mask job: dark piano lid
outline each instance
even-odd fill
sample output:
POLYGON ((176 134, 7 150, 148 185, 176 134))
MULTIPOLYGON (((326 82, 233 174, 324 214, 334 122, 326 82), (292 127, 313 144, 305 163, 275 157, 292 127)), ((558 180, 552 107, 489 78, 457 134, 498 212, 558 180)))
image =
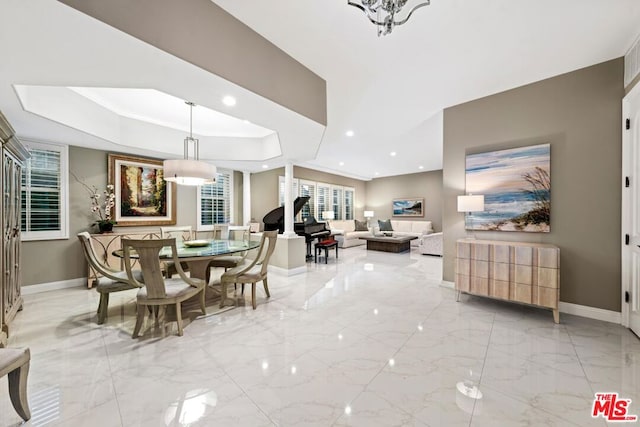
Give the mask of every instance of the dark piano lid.
MULTIPOLYGON (((263 223, 268 224, 272 224, 274 225, 284 221, 284 206, 280 206, 267 213, 263 218, 263 223)), ((297 197, 294 201, 294 216, 298 214, 304 205, 309 201, 310 197, 308 196, 297 197)))

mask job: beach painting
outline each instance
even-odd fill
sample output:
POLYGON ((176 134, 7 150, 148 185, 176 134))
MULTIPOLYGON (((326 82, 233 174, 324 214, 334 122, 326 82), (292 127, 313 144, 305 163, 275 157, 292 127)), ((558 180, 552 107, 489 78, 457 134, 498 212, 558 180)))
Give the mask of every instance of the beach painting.
POLYGON ((550 232, 551 181, 550 176, 550 143, 532 146, 466 155, 466 193, 484 195, 485 211, 466 214, 465 223, 466 229, 471 230, 538 232, 550 232))
POLYGON ((394 217, 423 217, 424 215, 423 209, 424 199, 420 198, 406 198, 402 199, 394 199, 392 202, 392 209, 394 217))

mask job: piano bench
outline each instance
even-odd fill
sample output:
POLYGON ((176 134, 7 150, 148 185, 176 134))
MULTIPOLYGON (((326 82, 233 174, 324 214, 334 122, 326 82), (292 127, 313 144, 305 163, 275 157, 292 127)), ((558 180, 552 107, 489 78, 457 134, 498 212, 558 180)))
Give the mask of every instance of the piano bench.
POLYGON ((314 251, 314 262, 317 263, 318 261, 318 256, 324 248, 325 254, 325 264, 329 263, 328 262, 328 252, 330 248, 335 248, 336 254, 336 261, 338 257, 338 240, 333 240, 328 242, 319 242, 314 245, 315 250, 314 251))

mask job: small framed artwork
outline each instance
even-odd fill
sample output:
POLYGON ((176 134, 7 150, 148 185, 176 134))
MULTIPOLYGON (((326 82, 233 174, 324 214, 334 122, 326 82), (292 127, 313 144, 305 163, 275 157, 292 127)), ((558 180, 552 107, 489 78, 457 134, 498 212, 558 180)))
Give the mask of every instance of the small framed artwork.
POLYGON ((424 198, 404 198, 402 199, 394 199, 392 207, 393 215, 395 217, 424 217, 424 212, 423 208, 424 204, 424 198))
POLYGON ((113 217, 118 226, 129 226, 170 225, 176 224, 176 189, 174 183, 166 182, 163 177, 163 164, 161 160, 143 158, 113 154, 108 154, 108 167, 109 183, 114 183, 115 203, 113 217))

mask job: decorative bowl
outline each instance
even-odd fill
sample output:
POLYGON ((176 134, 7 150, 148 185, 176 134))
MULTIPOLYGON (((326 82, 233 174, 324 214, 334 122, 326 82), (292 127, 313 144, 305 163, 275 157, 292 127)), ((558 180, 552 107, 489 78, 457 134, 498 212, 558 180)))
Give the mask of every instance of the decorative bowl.
POLYGON ((189 247, 202 247, 210 245, 208 240, 188 240, 190 241, 185 241, 183 242, 184 246, 189 247))

